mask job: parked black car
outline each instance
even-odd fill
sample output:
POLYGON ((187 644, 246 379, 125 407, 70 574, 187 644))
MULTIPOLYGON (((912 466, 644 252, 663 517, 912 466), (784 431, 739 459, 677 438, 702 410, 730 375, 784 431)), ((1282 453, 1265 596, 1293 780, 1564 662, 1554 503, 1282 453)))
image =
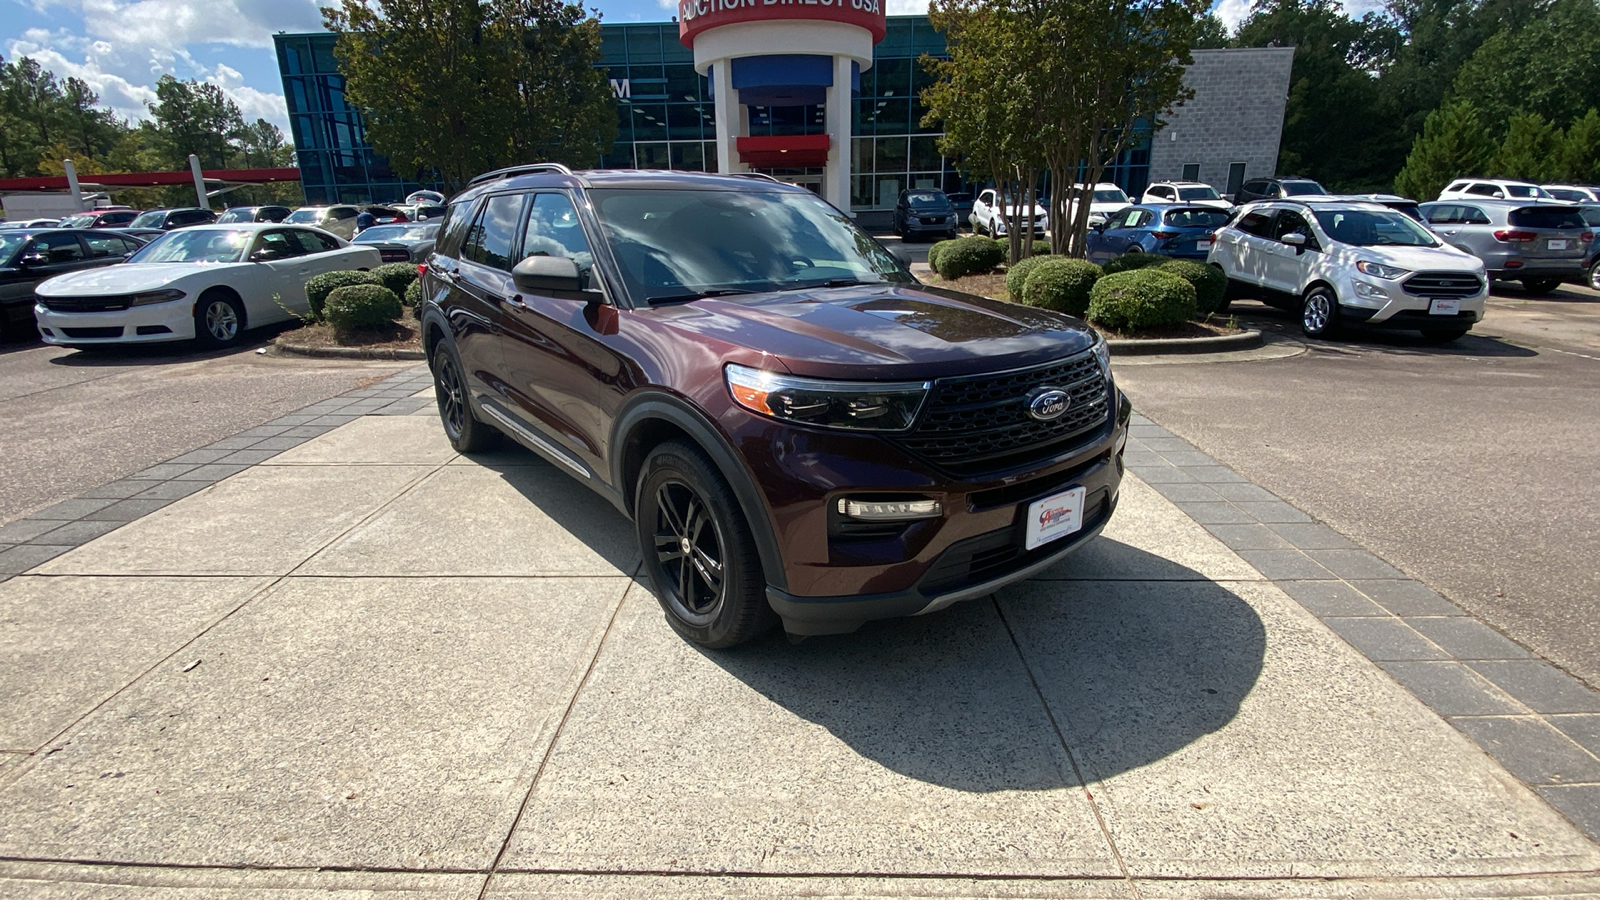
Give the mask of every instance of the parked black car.
POLYGON ((149 210, 141 214, 126 226, 131 229, 141 229, 148 228, 166 231, 189 226, 214 223, 218 217, 211 209, 197 208, 166 208, 149 210))
POLYGON ((281 223, 293 212, 288 208, 281 206, 252 206, 250 207, 230 207, 215 220, 219 224, 242 223, 258 223, 262 222, 281 223))
POLYGON ((1245 181, 1232 201, 1236 206, 1259 200, 1273 200, 1304 196, 1323 195, 1329 193, 1317 182, 1306 177, 1288 175, 1245 181))
POLYGON ((906 238, 930 234, 954 237, 958 234, 959 221, 953 205, 948 197, 942 191, 933 189, 911 189, 900 192, 893 215, 893 228, 896 234, 906 238))
POLYGON ((125 257, 143 246, 142 242, 114 231, 99 229, 52 229, 0 229, 0 338, 8 340, 25 333, 32 334, 35 327, 33 310, 35 287, 47 279, 73 271, 121 263, 125 257))
POLYGON ((1099 533, 1116 509, 1131 405, 1114 384, 1106 341, 1081 321, 1060 313, 923 285, 849 217, 803 188, 748 177, 618 170, 580 172, 547 163, 488 173, 454 198, 424 275, 419 318, 445 435, 459 452, 478 452, 505 434, 588 485, 632 520, 646 573, 672 628, 705 647, 726 647, 751 639, 779 621, 794 636, 845 633, 870 620, 932 612, 1044 571, 1099 533))

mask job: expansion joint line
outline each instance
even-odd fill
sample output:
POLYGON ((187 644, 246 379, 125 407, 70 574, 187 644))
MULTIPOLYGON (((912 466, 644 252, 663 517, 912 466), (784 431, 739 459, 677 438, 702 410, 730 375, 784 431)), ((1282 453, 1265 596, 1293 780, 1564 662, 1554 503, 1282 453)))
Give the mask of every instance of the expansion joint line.
POLYGON ((1115 860, 1129 891, 1132 900, 1141 900, 1141 894, 1105 821, 1074 752, 1068 743, 1051 705, 1043 692, 1032 666, 1022 648, 1016 633, 995 596, 991 594, 990 601, 1006 632, 1035 692, 1080 785, 1098 826, 1115 860))

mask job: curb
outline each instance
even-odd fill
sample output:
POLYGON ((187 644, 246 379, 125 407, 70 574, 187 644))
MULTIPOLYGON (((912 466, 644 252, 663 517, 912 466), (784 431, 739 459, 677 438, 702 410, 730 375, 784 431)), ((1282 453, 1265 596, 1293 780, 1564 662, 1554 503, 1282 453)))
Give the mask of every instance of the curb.
POLYGON ((1262 332, 1256 329, 1250 329, 1239 334, 1213 337, 1150 339, 1116 339, 1107 341, 1113 356, 1137 356, 1142 355, 1227 352, 1259 348, 1265 344, 1262 332))
POLYGON ((315 347, 284 342, 274 342, 273 347, 286 354, 320 358, 360 359, 377 360, 407 360, 422 361, 426 358, 422 350, 403 348, 315 347))

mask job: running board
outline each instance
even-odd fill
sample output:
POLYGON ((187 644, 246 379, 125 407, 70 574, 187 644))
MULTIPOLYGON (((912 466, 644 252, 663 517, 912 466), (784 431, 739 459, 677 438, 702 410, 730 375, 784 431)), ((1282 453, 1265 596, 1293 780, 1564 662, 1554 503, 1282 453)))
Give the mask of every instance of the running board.
POLYGON ((593 478, 591 472, 580 462, 570 456, 567 452, 536 434, 509 415, 498 408, 494 401, 484 401, 481 405, 484 412, 493 418, 516 438, 555 462, 564 466, 585 479, 593 478))

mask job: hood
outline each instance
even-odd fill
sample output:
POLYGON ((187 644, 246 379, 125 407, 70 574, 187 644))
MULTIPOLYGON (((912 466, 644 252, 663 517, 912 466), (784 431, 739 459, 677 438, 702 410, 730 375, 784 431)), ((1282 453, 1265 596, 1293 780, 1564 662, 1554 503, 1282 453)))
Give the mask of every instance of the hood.
POLYGON ((777 356, 794 374, 841 379, 864 378, 919 379, 1019 367, 1080 352, 1094 344, 1093 333, 1080 320, 1048 311, 915 284, 862 286, 709 299, 644 312, 668 327, 689 334, 685 339, 743 346, 777 356))
MULTIPOLYGON (((1021 204, 1005 204, 1003 214, 1008 217, 1015 217, 1023 208, 1021 204)), ((1035 216, 1041 216, 1046 214, 1047 210, 1044 206, 1032 206, 1031 213, 1035 216)))
POLYGON ((1344 253, 1353 259, 1368 259, 1382 264, 1396 266, 1412 271, 1445 271, 1482 272, 1484 268, 1482 261, 1475 256, 1448 245, 1443 245, 1437 248, 1384 246, 1370 247, 1347 247, 1344 253))
POLYGON ((173 282, 201 270, 224 264, 153 263, 149 264, 118 264, 64 274, 45 281, 36 288, 37 293, 49 296, 104 295, 135 293, 161 289, 173 282))

